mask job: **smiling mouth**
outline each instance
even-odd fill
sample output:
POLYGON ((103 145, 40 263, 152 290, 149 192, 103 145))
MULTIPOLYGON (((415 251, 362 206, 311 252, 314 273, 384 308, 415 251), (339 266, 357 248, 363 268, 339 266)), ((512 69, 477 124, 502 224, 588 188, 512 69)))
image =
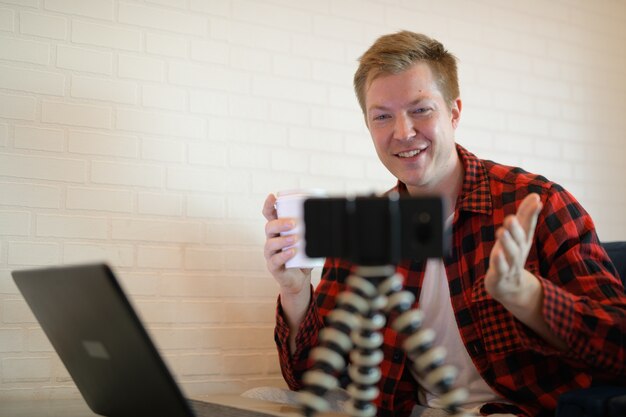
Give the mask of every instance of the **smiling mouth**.
POLYGON ((396 156, 400 157, 401 158, 410 158, 420 154, 421 152, 425 150, 426 149, 413 149, 415 150, 404 151, 396 154, 396 156))

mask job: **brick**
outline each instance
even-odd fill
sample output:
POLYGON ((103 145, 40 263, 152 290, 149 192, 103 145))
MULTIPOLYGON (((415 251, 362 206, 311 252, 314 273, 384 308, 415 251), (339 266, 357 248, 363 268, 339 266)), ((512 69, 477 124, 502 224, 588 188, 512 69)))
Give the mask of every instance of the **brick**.
POLYGON ((191 59, 196 61, 217 63, 222 64, 228 64, 230 60, 230 53, 231 49, 229 44, 225 42, 209 40, 210 41, 191 41, 191 59))
POLYGON ((97 19, 113 20, 114 12, 114 7, 113 0, 45 0, 45 9, 65 13, 65 14, 85 16, 97 19))
POLYGON ((8 126, 9 125, 0 123, 0 146, 6 146, 8 139, 8 126))
POLYGON ((75 126, 82 126, 98 128, 111 128, 111 109, 106 107, 88 105, 84 104, 71 104, 58 102, 44 101, 42 103, 42 121, 52 123, 75 126))
POLYGON ((285 171, 299 173, 307 172, 309 169, 309 155, 308 153, 291 149, 285 150, 274 150, 271 154, 271 164, 272 170, 281 171, 285 171))
POLYGON ((16 119, 33 120, 35 119, 37 100, 33 97, 10 95, 0 93, 0 117, 16 119))
POLYGON ((186 58, 188 55, 188 43, 185 38, 161 34, 162 33, 146 33, 146 51, 151 54, 161 55, 178 58, 186 58))
POLYGON ((184 63, 177 63, 171 62, 169 68, 169 80, 172 84, 192 87, 197 88, 205 88, 238 93, 250 93, 250 74, 243 72, 225 68, 209 64, 201 65, 192 65, 184 63))
POLYGON ((331 130, 304 128, 294 128, 289 128, 289 146, 298 149, 331 152, 340 152, 343 147, 342 135, 338 132, 331 130))
POLYGON ((311 110, 311 123, 313 127, 320 128, 351 132, 360 132, 365 129, 362 114, 355 110, 333 109, 326 107, 313 107, 311 110))
POLYGON ((106 134, 89 131, 84 131, 72 130, 69 132, 68 145, 69 152, 83 154, 90 154, 125 157, 134 158, 138 156, 139 140, 133 136, 118 134, 106 134))
POLYGON ((23 382, 50 381, 52 374, 52 359, 48 357, 6 357, 2 359, 2 367, 3 371, 2 380, 4 382, 23 382))
POLYGON ((364 175, 364 162, 360 159, 347 156, 321 155, 312 155, 311 160, 311 173, 317 175, 334 176, 352 178, 362 178, 364 175))
POLYGON ((225 265, 225 269, 231 271, 260 271, 266 269, 266 263, 262 253, 258 249, 252 250, 224 250, 225 265))
POLYGON ((223 373, 233 375, 240 375, 255 374, 263 372, 266 366, 263 355, 255 354, 250 354, 230 355, 227 354, 223 355, 222 370, 223 373))
POLYGON ((244 121, 235 119, 219 118, 209 123, 209 136, 215 140, 248 144, 252 144, 281 146, 287 143, 287 128, 278 123, 271 123, 255 121, 244 121), (236 124, 237 128, 233 129, 236 124))
POLYGON ((207 31, 207 19, 203 17, 192 14, 178 12, 160 8, 123 3, 119 4, 118 18, 119 22, 146 27, 192 35, 205 35, 207 31))
POLYGON ((117 49, 135 51, 140 51, 142 47, 141 38, 141 32, 138 30, 125 28, 117 26, 92 23, 74 19, 72 22, 72 30, 71 41, 78 43, 87 44, 112 48, 117 49))
POLYGON ((13 10, 1 8, 0 11, 0 31, 4 31, 13 32, 14 30, 14 18, 15 14, 13 10))
POLYGON ((235 46, 231 46, 230 57, 230 65, 234 68, 257 72, 271 72, 272 64, 271 54, 267 51, 244 47, 235 46))
POLYGON ((362 110, 361 110, 354 92, 351 88, 345 88, 338 86, 334 86, 336 87, 330 89, 329 94, 329 105, 332 107, 337 107, 345 109, 362 114, 362 110))
MULTIPOLYGON (((37 322, 29 307, 21 297, 20 299, 7 299, 3 300, 1 313, 0 315, 3 323, 12 324, 33 324, 37 322)), ((33 266, 28 264, 27 264, 27 266, 33 266)))
POLYGON ((81 71, 111 75, 113 66, 113 52, 102 51, 65 45, 57 45, 56 63, 57 67, 81 71))
MULTIPOLYGON (((300 174, 286 175, 282 175, 278 176, 274 173, 256 173, 252 179, 252 190, 253 192, 264 196, 271 192, 281 190, 287 190, 297 188, 300 174)), ((247 211, 247 213, 240 213, 241 216, 245 218, 250 218, 254 215, 252 206, 247 211)), ((257 201, 257 212, 259 216, 262 206, 262 200, 257 201)), ((229 214, 236 214, 237 208, 230 207, 229 214)))
POLYGON ((158 59, 119 54, 118 71, 119 77, 137 79, 148 81, 154 81, 159 82, 163 80, 165 72, 164 67, 164 62, 158 59))
POLYGON ((185 221, 145 220, 123 219, 114 219, 112 222, 112 239, 135 240, 174 243, 197 243, 201 242, 201 229, 200 225, 194 222, 185 221))
POLYGON ((194 323, 198 324, 217 323, 224 321, 225 317, 223 310, 223 302, 219 301, 213 301, 209 302, 201 301, 185 301, 179 304, 177 318, 180 323, 194 323))
POLYGON ((138 213, 143 214, 165 215, 170 216, 180 216, 182 213, 182 196, 174 194, 162 194, 141 192, 137 194, 138 204, 138 213))
POLYGON ((158 247, 138 246, 137 251, 137 266, 145 268, 174 269, 181 269, 183 258, 183 249, 179 247, 158 247))
POLYGON ((22 178, 32 178, 56 181, 73 182, 83 182, 85 177, 85 162, 71 159, 52 158, 29 156, 24 156, 9 154, 0 154, 0 175, 12 176, 22 178))
POLYGON ((290 125, 305 126, 310 126, 310 107, 306 105, 302 104, 285 101, 282 101, 274 99, 270 101, 270 121, 284 123, 287 121, 290 125))
POLYGON ((19 236, 28 236, 30 231, 30 215, 28 212, 14 211, 8 211, 0 210, 0 233, 4 236, 14 235, 19 236))
POLYGON ((197 11, 205 13, 214 15, 229 16, 231 8, 231 0, 190 0, 190 9, 193 11, 197 11))
POLYGON ((38 0, 3 0, 3 3, 7 3, 19 5, 25 7, 38 8, 39 6, 40 1, 38 0))
POLYGON ((203 137, 204 130, 204 120, 200 118, 175 114, 169 114, 126 109, 118 109, 116 116, 116 126, 118 129, 165 135, 199 138, 203 137))
MULTIPOLYGON (((218 196, 206 196, 195 194, 186 196, 186 215, 190 217, 211 218, 220 219, 225 216, 225 201, 224 197, 218 196)), ((1 191, 1 184, 0 189, 1 191)))
MULTIPOLYGON (((261 223, 261 215, 256 221, 230 221, 222 220, 218 223, 210 223, 206 224, 206 242, 213 245, 231 245, 235 246, 248 245, 252 245, 261 247, 265 241, 265 237, 263 231, 263 226, 261 223)), ((262 207, 258 208, 259 215, 262 207)))
POLYGON ((228 317, 228 323, 241 323, 262 324, 271 325, 275 322, 276 304, 274 300, 270 302, 252 302, 248 301, 240 302, 226 302, 224 307, 225 311, 225 317, 228 317))
POLYGON ((65 77, 61 74, 50 72, 33 70, 21 68, 5 67, 0 67, 0 88, 25 91, 50 95, 55 95, 60 96, 64 94, 65 77))
POLYGON ((73 238, 100 239, 104 239, 108 238, 108 220, 104 218, 58 215, 50 215, 38 214, 36 217, 36 236, 62 237, 73 238))
POLYGON ((262 327, 260 326, 253 328, 243 328, 234 327, 222 330, 219 335, 221 346, 224 349, 251 350, 249 349, 257 350, 266 348, 273 349, 276 347, 273 339, 273 326, 262 327))
POLYGON ((21 183, 14 183, 0 182, 0 188, 1 204, 6 205, 14 205, 22 207, 60 208, 61 191, 59 187, 47 186, 35 184, 21 183))
MULTIPOLYGON (((229 277, 213 275, 209 276, 203 272, 199 275, 195 276, 189 273, 182 275, 163 275, 161 290, 170 296, 175 297, 183 297, 187 298, 192 297, 211 297, 217 299, 225 297, 240 297, 243 280, 240 276, 233 276, 229 277)), ((221 252, 216 250, 211 253, 216 263, 221 263, 220 258, 221 252)), ((203 254, 196 252, 194 256, 203 254)))
POLYGON ((46 38, 61 39, 66 39, 68 22, 66 18, 62 17, 22 11, 20 14, 20 32, 25 34, 38 36, 46 38))
POLYGON ((171 110, 177 110, 182 111, 186 110, 187 96, 187 92, 181 89, 169 87, 144 85, 142 88, 142 104, 146 107, 153 107, 171 110))
POLYGON ((241 196, 230 196, 227 198, 228 204, 228 218, 249 219, 259 219, 261 216, 260 212, 266 195, 265 193, 258 193, 260 194, 253 197, 241 196))
POLYGON ((132 186, 155 187, 160 187, 163 182, 163 172, 161 167, 149 165, 120 163, 99 161, 93 161, 91 164, 91 178, 93 182, 98 183, 112 184, 132 186))
POLYGON ((190 108, 191 112, 196 113, 225 116, 229 114, 229 102, 230 94, 211 91, 190 91, 190 108))
POLYGON ((184 355, 179 358, 179 372, 185 376, 202 376, 219 374, 222 367, 222 354, 193 354, 191 355, 184 355))
POLYGON ((152 324, 159 323, 164 323, 169 324, 176 323, 177 319, 176 315, 177 309, 176 302, 168 301, 142 301, 136 301, 136 306, 141 319, 152 324))
POLYGON ((156 345, 160 350, 165 351, 180 349, 196 349, 201 348, 205 350, 206 346, 204 343, 207 338, 205 334, 202 330, 192 329, 182 329, 160 328, 153 327, 150 332, 156 345))
POLYGON ((2 58, 5 60, 17 61, 43 65, 48 65, 50 58, 50 45, 42 42, 2 37, 0 40, 0 50, 2 50, 2 58))
POLYGON ((60 259, 60 248, 58 244, 54 243, 30 242, 9 242, 8 253, 8 264, 13 265, 44 266, 58 264, 60 259))
POLYGON ((299 57, 290 55, 278 54, 273 54, 272 59, 272 73, 277 76, 282 76, 305 80, 311 79, 312 75, 312 60, 309 58, 299 57))
POLYGON ((515 114, 509 113, 507 116, 507 126, 508 130, 514 133, 519 133, 533 135, 548 136, 549 123, 546 119, 541 119, 535 116, 528 116, 520 114, 515 114))
POLYGON ((40 328, 34 329, 26 329, 26 338, 27 350, 30 352, 54 352, 54 349, 45 334, 40 328))
POLYGON ((14 131, 14 146, 18 148, 40 150, 44 151, 63 152, 65 145, 65 135, 63 131, 58 129, 51 129, 39 128, 28 126, 15 126, 14 131))
POLYGON ((292 50, 297 52, 293 55, 338 62, 342 62, 346 53, 343 43, 335 40, 327 39, 312 35, 306 34, 301 35, 297 34, 292 36, 292 50))
POLYGON ((312 20, 310 14, 287 7, 275 6, 247 0, 233 0, 232 15, 234 19, 254 23, 263 22, 269 26, 291 32, 310 32, 312 28, 312 20))
MULTIPOLYGON (((63 263, 71 264, 89 262, 104 261, 117 267, 130 267, 134 265, 135 251, 134 246, 119 244, 96 244, 83 242, 81 243, 63 243, 63 263)), ((139 293, 143 295, 145 293, 139 290, 139 293)), ((133 290, 137 287, 132 286, 133 290)))
MULTIPOLYGON (((133 294, 133 296, 142 296, 153 297, 160 293, 160 279, 156 273, 139 273, 125 272, 122 274, 118 273, 118 277, 129 294, 133 294)), ((133 261, 134 258, 130 260, 133 261)))
POLYGON ((182 162, 184 158, 185 147, 180 141, 164 140, 143 138, 141 144, 141 158, 147 160, 153 160, 169 162, 182 162))
POLYGON ((312 76, 313 80, 324 82, 326 84, 336 84, 340 86, 347 86, 352 85, 354 73, 356 69, 355 65, 351 63, 349 64, 341 64, 326 62, 315 60, 312 66, 312 76))
POLYGON ((313 104, 325 104, 327 99, 327 88, 323 85, 297 80, 261 75, 254 75, 252 81, 252 93, 258 96, 291 101, 313 104))
POLYGON ((70 93, 72 97, 83 98, 107 101, 126 104, 133 104, 137 102, 137 85, 130 82, 80 76, 73 76, 70 93))
POLYGON ((270 168, 270 151, 265 148, 242 145, 237 145, 233 144, 228 147, 228 164, 233 167, 248 168, 270 168))
POLYGON ((219 167, 222 166, 226 166, 227 156, 227 148, 225 145, 217 143, 190 143, 188 146, 188 159, 189 163, 215 166, 219 167))
MULTIPOLYGON (((352 20, 363 21, 374 23, 379 23, 381 16, 385 16, 385 7, 380 2, 352 0, 345 0, 341 2, 330 2, 330 11, 332 15, 344 17, 352 20)), ((416 20, 421 23, 424 19, 416 20)))
POLYGON ((251 120, 255 120, 266 121, 269 117, 269 100, 252 97, 231 95, 229 99, 230 116, 236 117, 245 113, 246 119, 251 120))
POLYGON ((221 270, 223 267, 223 255, 220 251, 207 249, 193 248, 189 248, 185 249, 184 262, 185 269, 196 270, 221 270))
POLYGON ((194 191, 217 192, 231 192, 234 190, 248 190, 250 182, 248 173, 240 170, 222 169, 212 168, 208 167, 200 169, 170 167, 167 171, 167 186, 169 189, 194 191))
POLYGON ((97 188, 75 187, 68 187, 66 193, 66 208, 71 209, 118 212, 131 212, 133 208, 133 192, 126 190, 107 189, 97 188))
POLYGON ((17 329, 5 328, 0 330, 0 352, 21 352, 24 348, 24 337, 22 329, 17 329))
POLYGON ((362 23, 351 18, 346 18, 324 15, 315 15, 313 18, 313 34, 318 36, 334 38, 342 42, 348 41, 361 43, 364 40, 367 26, 362 23))
POLYGON ((267 50, 277 52, 290 52, 291 44, 289 37, 285 36, 285 32, 283 31, 254 24, 250 24, 233 20, 221 20, 216 18, 211 20, 211 38, 228 40, 231 44, 246 46, 255 49, 267 50), (255 36, 249 36, 252 32, 255 36))

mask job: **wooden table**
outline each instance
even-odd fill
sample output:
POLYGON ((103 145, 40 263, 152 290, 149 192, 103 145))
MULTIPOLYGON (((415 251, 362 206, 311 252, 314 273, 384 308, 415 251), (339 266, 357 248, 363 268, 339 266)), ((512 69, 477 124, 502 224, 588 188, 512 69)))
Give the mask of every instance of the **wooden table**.
MULTIPOLYGON (((204 402, 196 407, 198 417, 292 417, 298 414, 298 410, 293 406, 243 397, 236 395, 213 395, 193 397, 193 400, 204 402)), ((99 417, 93 413, 82 399, 22 400, 0 400, 0 417, 99 417)), ((331 413, 320 413, 318 417, 343 417, 343 414, 331 413)))

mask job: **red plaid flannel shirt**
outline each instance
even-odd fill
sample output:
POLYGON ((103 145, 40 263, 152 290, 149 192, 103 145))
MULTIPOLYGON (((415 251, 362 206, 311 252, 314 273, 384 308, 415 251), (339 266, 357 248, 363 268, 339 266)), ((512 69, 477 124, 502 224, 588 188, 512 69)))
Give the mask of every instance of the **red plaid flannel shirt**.
MULTIPOLYGON (((465 171, 462 190, 457 200, 453 222, 452 249, 444 259, 453 308, 462 339, 475 366, 491 388, 513 404, 492 403, 482 406, 481 413, 508 412, 523 416, 549 416, 553 414, 559 396, 569 390, 587 387, 597 378, 624 382, 626 370, 626 296, 616 271, 599 243, 591 218, 574 198, 559 185, 519 169, 481 160, 457 144, 457 149, 465 171), (534 242, 525 267, 539 278, 544 292, 543 315, 551 330, 570 346, 567 352, 558 351, 513 317, 506 309, 487 294, 483 282, 497 230, 507 215, 514 214, 523 198, 533 192, 540 194, 543 207, 537 223, 534 242)), ((354 266, 340 259, 328 259, 308 311, 296 337, 297 348, 293 356, 289 354, 288 339, 289 328, 283 316, 279 299, 275 335, 283 376, 291 389, 300 390, 302 373, 311 365, 307 359, 310 349, 316 345, 318 332, 324 325, 325 318, 335 306, 336 296, 345 289, 345 280, 354 266)), ((402 336, 387 326, 383 329, 384 341, 384 360, 381 365, 380 395, 377 401, 380 416, 408 416, 417 399, 418 386, 410 374, 406 356, 401 347, 402 336)), ((405 278, 405 288, 415 294, 418 301, 426 263, 408 260, 398 264, 397 269, 405 278)), ((405 184, 399 183, 395 189, 406 192, 405 184)))

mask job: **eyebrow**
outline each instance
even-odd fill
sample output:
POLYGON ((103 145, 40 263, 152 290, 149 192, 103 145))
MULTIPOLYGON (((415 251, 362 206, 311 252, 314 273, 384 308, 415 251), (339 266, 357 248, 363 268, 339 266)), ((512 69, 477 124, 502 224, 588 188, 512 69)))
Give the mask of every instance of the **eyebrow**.
MULTIPOLYGON (((375 105, 369 108, 368 109, 368 114, 370 111, 377 110, 381 110, 385 111, 390 109, 387 107, 383 105, 375 105)), ((408 103, 408 107, 411 107, 416 105, 420 103, 421 102, 428 100, 427 98, 418 98, 408 103)))

